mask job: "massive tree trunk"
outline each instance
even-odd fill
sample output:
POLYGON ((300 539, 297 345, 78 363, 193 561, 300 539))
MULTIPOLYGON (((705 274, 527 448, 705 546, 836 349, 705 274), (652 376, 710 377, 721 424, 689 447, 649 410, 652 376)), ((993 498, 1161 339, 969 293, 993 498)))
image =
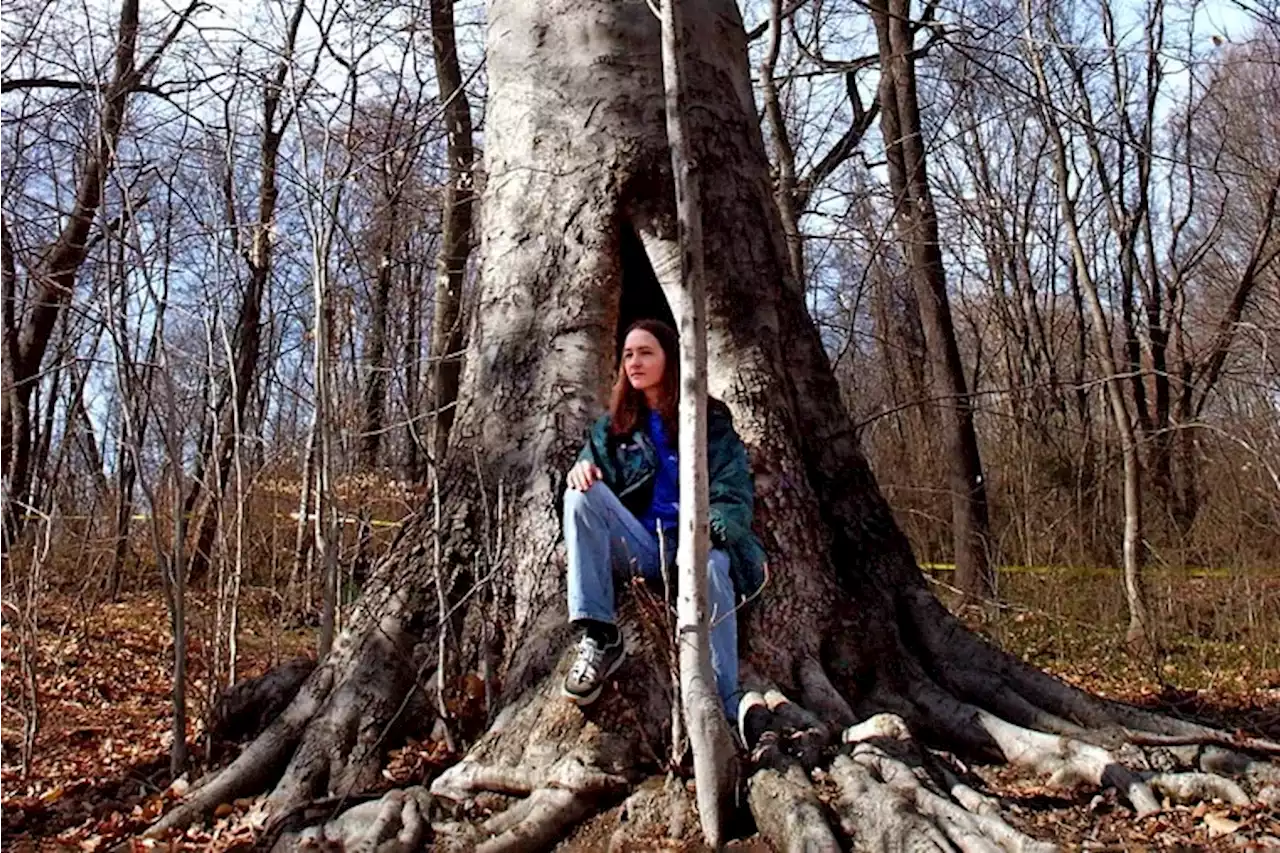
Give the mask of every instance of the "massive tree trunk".
MULTIPOLYGON (((270 807, 297 820, 314 797, 354 798, 381 785, 380 758, 430 706, 420 685, 486 680, 488 730, 468 733, 465 718, 450 722, 470 747, 462 760, 423 788, 395 791, 308 832, 365 843, 394 840, 408 850, 434 832, 436 843, 492 851, 548 848, 582 819, 632 793, 629 827, 644 832, 642 800, 683 799, 684 789, 640 784, 667 765, 670 661, 647 597, 624 593, 621 613, 631 652, 618 684, 587 710, 560 698, 559 683, 569 662, 559 510, 565 472, 591 418, 600 410, 615 363, 621 307, 646 301, 622 292, 676 279, 680 263, 665 129, 658 23, 646 2, 495 0, 490 4, 483 251, 479 302, 469 341, 458 414, 440 476, 439 508, 406 525, 367 585, 349 627, 280 717, 225 770, 166 816, 156 831, 192 820, 233 797, 274 784, 270 807), (479 825, 429 822, 428 805, 438 798, 473 801, 488 810, 511 803, 479 825), (639 238, 648 265, 622 263, 628 233, 639 238), (437 663, 461 679, 428 677, 437 663)), ((730 406, 756 471, 758 529, 770 555, 770 581, 742 619, 744 680, 768 705, 773 726, 755 749, 747 799, 762 834, 780 849, 836 849, 836 833, 852 834, 860 846, 917 841, 939 848, 1036 847, 1001 821, 994 805, 950 776, 944 759, 915 745, 910 733, 954 753, 1021 764, 1047 775, 1117 786, 1140 813, 1158 808, 1133 731, 1237 747, 1229 736, 1089 697, 993 648, 962 627, 931 595, 862 457, 816 330, 792 287, 749 82, 745 38, 735 4, 708 0, 685 9, 690 143, 704 180, 704 245, 714 273, 707 277, 709 387, 730 406), (821 805, 808 774, 821 765, 843 795, 821 805), (838 740, 857 745, 831 760, 838 740)), ((1195 761, 1197 748, 1167 748, 1170 763, 1195 761)), ((1242 759, 1240 766, 1267 773, 1275 768, 1242 759)))

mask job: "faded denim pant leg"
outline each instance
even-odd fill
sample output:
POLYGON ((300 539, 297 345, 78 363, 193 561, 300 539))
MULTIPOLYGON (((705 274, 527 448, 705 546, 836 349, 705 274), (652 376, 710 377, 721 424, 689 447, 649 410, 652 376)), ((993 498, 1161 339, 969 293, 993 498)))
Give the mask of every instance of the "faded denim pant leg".
MULTIPOLYGON (((647 531, 606 485, 596 481, 586 493, 571 489, 565 493, 564 530, 568 559, 568 604, 570 621, 589 619, 613 624, 615 620, 614 575, 625 579, 638 575, 651 582, 661 582, 660 552, 656 534, 647 531)), ((734 588, 729 574, 730 560, 723 550, 711 549, 708 560, 711 663, 726 716, 735 721, 739 702, 737 636, 734 588)), ((668 567, 674 578, 675 542, 665 549, 668 567)))

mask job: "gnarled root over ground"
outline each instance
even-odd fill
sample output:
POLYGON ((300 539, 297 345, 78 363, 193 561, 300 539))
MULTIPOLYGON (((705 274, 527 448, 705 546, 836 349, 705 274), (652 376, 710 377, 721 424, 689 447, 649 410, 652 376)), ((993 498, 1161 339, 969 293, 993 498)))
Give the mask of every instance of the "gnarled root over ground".
MULTIPOLYGON (((769 673, 789 673, 785 685, 771 682, 744 661, 745 726, 751 747, 741 788, 742 823, 730 831, 749 831, 748 811, 762 837, 778 850, 898 849, 984 851, 1043 851, 1054 845, 1015 829, 964 762, 1008 763, 1059 786, 1113 789, 1138 817, 1156 812, 1167 802, 1280 803, 1280 743, 1235 735, 1092 696, 1023 663, 967 631, 928 593, 905 590, 912 616, 899 625, 914 641, 876 651, 883 663, 852 674, 840 636, 788 667, 770 659, 769 673)), ((392 596, 379 603, 379 628, 340 648, 312 673, 285 710, 221 773, 197 787, 152 830, 155 835, 205 817, 221 803, 257 792, 276 781, 268 801, 274 820, 263 841, 279 851, 314 842, 340 842, 347 850, 475 849, 487 852, 550 849, 602 812, 613 815, 608 844, 623 843, 630 833, 696 836, 697 819, 680 778, 688 756, 671 754, 672 661, 641 607, 623 606, 623 624, 631 654, 597 703, 582 709, 561 695, 560 686, 572 656, 562 624, 528 652, 541 663, 527 671, 529 686, 503 707, 461 760, 424 786, 382 792, 381 761, 402 726, 423 709, 423 667, 414 663, 412 637, 392 596), (666 812, 669 826, 663 831, 652 816, 666 812)))

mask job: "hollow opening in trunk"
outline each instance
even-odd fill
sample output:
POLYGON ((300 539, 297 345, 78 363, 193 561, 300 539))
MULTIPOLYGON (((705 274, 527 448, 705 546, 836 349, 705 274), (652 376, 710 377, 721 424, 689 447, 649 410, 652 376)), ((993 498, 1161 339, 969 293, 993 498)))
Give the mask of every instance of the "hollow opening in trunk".
POLYGON ((630 224, 624 222, 620 229, 621 291, 616 333, 615 366, 620 359, 626 331, 634 322, 644 319, 655 319, 677 328, 673 314, 647 256, 642 243, 630 224))

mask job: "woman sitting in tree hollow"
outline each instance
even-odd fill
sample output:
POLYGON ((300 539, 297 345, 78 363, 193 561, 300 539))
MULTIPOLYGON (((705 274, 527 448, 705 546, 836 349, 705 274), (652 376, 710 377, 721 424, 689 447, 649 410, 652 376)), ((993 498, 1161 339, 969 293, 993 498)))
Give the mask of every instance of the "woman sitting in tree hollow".
MULTIPOLYGON (((600 694, 606 679, 620 666, 625 656, 624 639, 615 622, 615 575, 661 582, 664 556, 669 569, 674 567, 679 494, 677 445, 678 345, 676 333, 662 321, 642 320, 628 328, 609 412, 597 420, 576 463, 569 472, 564 511, 564 531, 568 557, 568 601, 570 622, 582 630, 576 658, 563 684, 564 693, 580 705, 590 705, 600 694)), ((751 596, 763 583, 765 554, 752 529, 754 489, 745 448, 735 431, 728 408, 719 400, 709 399, 707 428, 711 551, 708 560, 711 663, 727 718, 736 721, 739 699, 736 607, 738 596, 751 596)))

